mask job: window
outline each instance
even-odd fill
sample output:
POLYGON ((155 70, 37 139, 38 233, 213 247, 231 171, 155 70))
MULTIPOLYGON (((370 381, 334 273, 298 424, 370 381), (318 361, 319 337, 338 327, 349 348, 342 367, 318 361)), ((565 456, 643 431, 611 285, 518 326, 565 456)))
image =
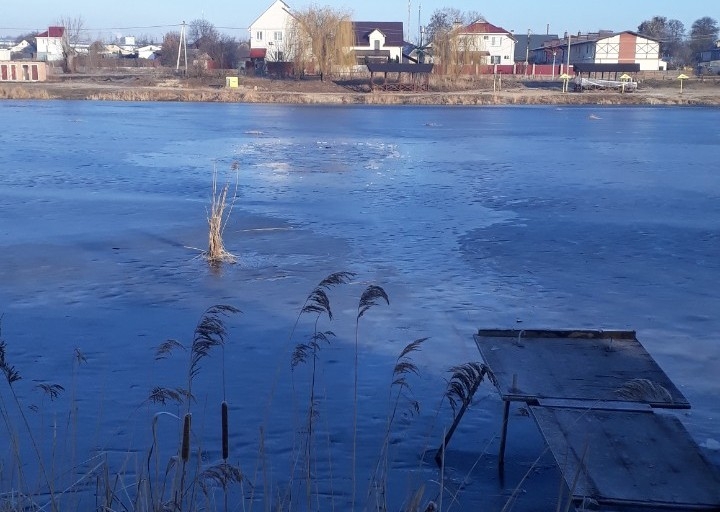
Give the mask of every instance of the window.
POLYGON ((261 31, 257 31, 256 34, 256 40, 261 41, 263 40, 263 32, 261 31))
POLYGON ((283 62, 284 60, 284 53, 281 51, 277 51, 276 60, 279 62, 283 62))
POLYGON ((491 64, 500 64, 501 62, 501 56, 497 55, 493 55, 492 57, 491 55, 491 64))
POLYGON ((379 51, 380 49, 380 41, 378 40, 374 40, 374 50, 379 51))
POLYGON ((274 32, 274 41, 279 42, 281 42, 283 39, 283 34, 281 31, 278 31, 274 32))
POLYGON ((498 45, 497 38, 493 36, 491 40, 491 44, 492 46, 496 46, 498 45))

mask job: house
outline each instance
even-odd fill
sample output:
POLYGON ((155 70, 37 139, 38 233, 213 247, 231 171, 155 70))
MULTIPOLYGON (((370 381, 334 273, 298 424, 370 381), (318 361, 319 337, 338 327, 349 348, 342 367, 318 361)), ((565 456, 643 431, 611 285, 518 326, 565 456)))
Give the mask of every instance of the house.
POLYGON ((256 62, 262 60, 273 62, 288 61, 292 59, 289 40, 289 31, 292 19, 289 6, 282 0, 275 0, 250 26, 250 59, 256 62))
POLYGON ((515 34, 515 46, 514 59, 515 63, 534 63, 535 55, 534 50, 543 46, 546 42, 558 40, 559 36, 556 34, 537 34, 521 35, 515 34))
POLYGON ((8 61, 12 59, 19 60, 17 59, 32 58, 33 48, 31 44, 26 40, 23 40, 17 43, 13 41, 0 41, 0 61, 8 61))
POLYGON ((64 27, 50 26, 48 30, 36 36, 37 54, 37 59, 41 61, 59 61, 64 59, 64 52, 63 43, 65 32, 64 27))
POLYGON ((358 64, 365 64, 369 62, 385 63, 390 62, 401 62, 403 57, 404 38, 403 22, 381 22, 359 21, 352 23, 355 40, 355 45, 350 49, 354 52, 358 64))
POLYGON ((103 49, 100 53, 105 56, 111 56, 118 57, 121 53, 121 48, 118 44, 111 43, 104 45, 103 49))
POLYGON ((475 52, 483 62, 471 62, 475 64, 506 65, 514 65, 514 60, 516 40, 511 32, 501 27, 496 26, 484 20, 479 20, 463 27, 458 27, 453 30, 460 46, 467 52, 475 52))
POLYGON ((713 47, 705 51, 701 52, 699 56, 698 69, 698 74, 709 74, 720 75, 720 40, 718 40, 713 47))
MULTIPOLYGON (((641 71, 656 70, 663 70, 667 68, 667 63, 661 59, 660 46, 660 41, 631 31, 627 31, 616 33, 609 31, 601 31, 597 33, 581 34, 570 36, 570 64, 638 64, 641 71)), ((552 58, 552 52, 547 50, 553 49, 558 62, 566 62, 568 58, 568 42, 567 38, 545 42, 542 47, 533 51, 537 63, 548 64, 552 58), (556 54, 560 51, 561 55, 556 54)))

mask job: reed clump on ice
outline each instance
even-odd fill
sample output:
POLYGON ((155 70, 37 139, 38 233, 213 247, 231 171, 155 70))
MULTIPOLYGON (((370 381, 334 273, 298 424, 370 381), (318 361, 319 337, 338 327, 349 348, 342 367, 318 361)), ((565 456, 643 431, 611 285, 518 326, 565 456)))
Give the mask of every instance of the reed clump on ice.
POLYGON ((217 167, 213 169, 211 204, 207 213, 208 231, 208 248, 204 255, 208 262, 212 265, 218 265, 222 263, 235 263, 237 258, 225 248, 223 237, 224 232, 228 222, 237 197, 238 179, 238 166, 237 162, 233 162, 231 168, 236 174, 235 188, 232 197, 228 199, 228 194, 230 187, 230 183, 226 182, 222 186, 218 184, 218 174, 217 167))

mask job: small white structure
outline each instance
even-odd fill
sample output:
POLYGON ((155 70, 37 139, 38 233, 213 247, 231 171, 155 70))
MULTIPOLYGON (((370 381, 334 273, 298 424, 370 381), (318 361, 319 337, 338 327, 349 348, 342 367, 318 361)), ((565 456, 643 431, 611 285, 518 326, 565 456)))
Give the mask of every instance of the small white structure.
POLYGON ((250 58, 276 62, 288 61, 292 59, 289 37, 289 30, 291 22, 290 7, 282 0, 275 0, 250 26, 250 58))
POLYGON ((63 60, 64 56, 63 46, 63 42, 65 31, 64 27, 52 26, 48 28, 48 30, 36 36, 37 52, 37 59, 41 61, 58 61, 63 60))
POLYGON ((385 63, 390 62, 402 62, 404 41, 403 36, 403 22, 377 22, 359 21, 352 23, 355 36, 355 46, 351 48, 355 53, 357 64, 363 64, 369 62, 385 63))
POLYGON ((484 20, 478 20, 466 26, 456 29, 456 36, 459 40, 463 49, 485 55, 488 60, 483 64, 496 65, 514 65, 515 43, 515 38, 511 32, 501 27, 496 26, 484 20))
POLYGON ((138 57, 144 59, 149 59, 151 60, 156 58, 157 54, 161 51, 162 47, 157 45, 147 45, 137 49, 138 57))
POLYGON ((0 48, 0 61, 10 61, 11 59, 11 53, 10 49, 4 48, 0 48))

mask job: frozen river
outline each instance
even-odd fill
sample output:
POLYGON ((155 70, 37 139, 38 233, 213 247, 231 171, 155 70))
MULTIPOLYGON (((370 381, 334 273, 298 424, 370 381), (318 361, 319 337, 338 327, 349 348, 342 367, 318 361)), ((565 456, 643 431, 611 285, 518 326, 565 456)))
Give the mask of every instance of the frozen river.
MULTIPOLYGON (((423 451, 436 448, 453 415, 442 398, 450 366, 480 359, 471 336, 479 328, 630 328, 693 405, 681 418, 708 456, 719 462, 720 373, 720 110, 684 108, 571 108, 307 107, 251 105, 0 101, 0 312, 8 359, 24 379, 14 384, 45 455, 75 475, 90 473, 90 454, 106 454, 114 464, 127 460, 127 475, 137 475, 150 445, 153 413, 185 410, 146 403, 153 386, 184 387, 188 354, 154 361, 154 348, 169 338, 189 343, 202 312, 212 304, 232 304, 243 311, 228 318, 228 345, 204 361, 195 389, 193 432, 207 465, 219 459, 219 403, 225 396, 230 406, 230 457, 246 474, 244 493, 283 495, 284 488, 306 489, 297 448, 306 439, 310 365, 290 369, 292 348, 313 332, 313 320, 305 314, 292 330, 306 296, 329 272, 354 271, 353 282, 330 290, 333 320, 321 319, 319 327, 336 335, 317 358, 313 495, 322 510, 347 508, 355 481, 357 503, 366 505, 392 401, 389 397, 394 361, 407 342, 429 338, 412 357, 420 373, 407 378, 420 414, 408 415, 404 401, 390 437, 388 502, 392 511, 424 483, 427 499, 437 499, 439 473, 423 451), (224 234, 227 248, 239 261, 213 272, 198 255, 207 245, 206 217, 213 170, 234 184, 237 170, 237 198, 224 234), (356 323, 358 297, 370 283, 384 287, 391 301, 372 308, 356 323), (354 356, 358 344, 358 468, 352 472, 354 356), (53 402, 34 387, 39 383, 59 383, 66 390, 53 402), (62 424, 62 441, 51 442, 54 422, 62 424)), ((532 421, 515 410, 510 431, 506 480, 499 483, 495 473, 501 405, 493 387, 483 385, 448 449, 446 483, 457 495, 456 509, 500 510, 526 471, 532 471, 514 510, 554 510, 558 477, 532 421)), ((166 458, 176 450, 179 423, 163 414, 158 428, 166 434, 160 450, 166 458)), ((2 491, 17 487, 9 469, 3 472, 2 491)), ((3 451, 6 469, 16 456, 3 451)), ((58 488, 74 480, 60 474, 58 488)), ((5 407, 18 417, 6 395, 5 407)))

